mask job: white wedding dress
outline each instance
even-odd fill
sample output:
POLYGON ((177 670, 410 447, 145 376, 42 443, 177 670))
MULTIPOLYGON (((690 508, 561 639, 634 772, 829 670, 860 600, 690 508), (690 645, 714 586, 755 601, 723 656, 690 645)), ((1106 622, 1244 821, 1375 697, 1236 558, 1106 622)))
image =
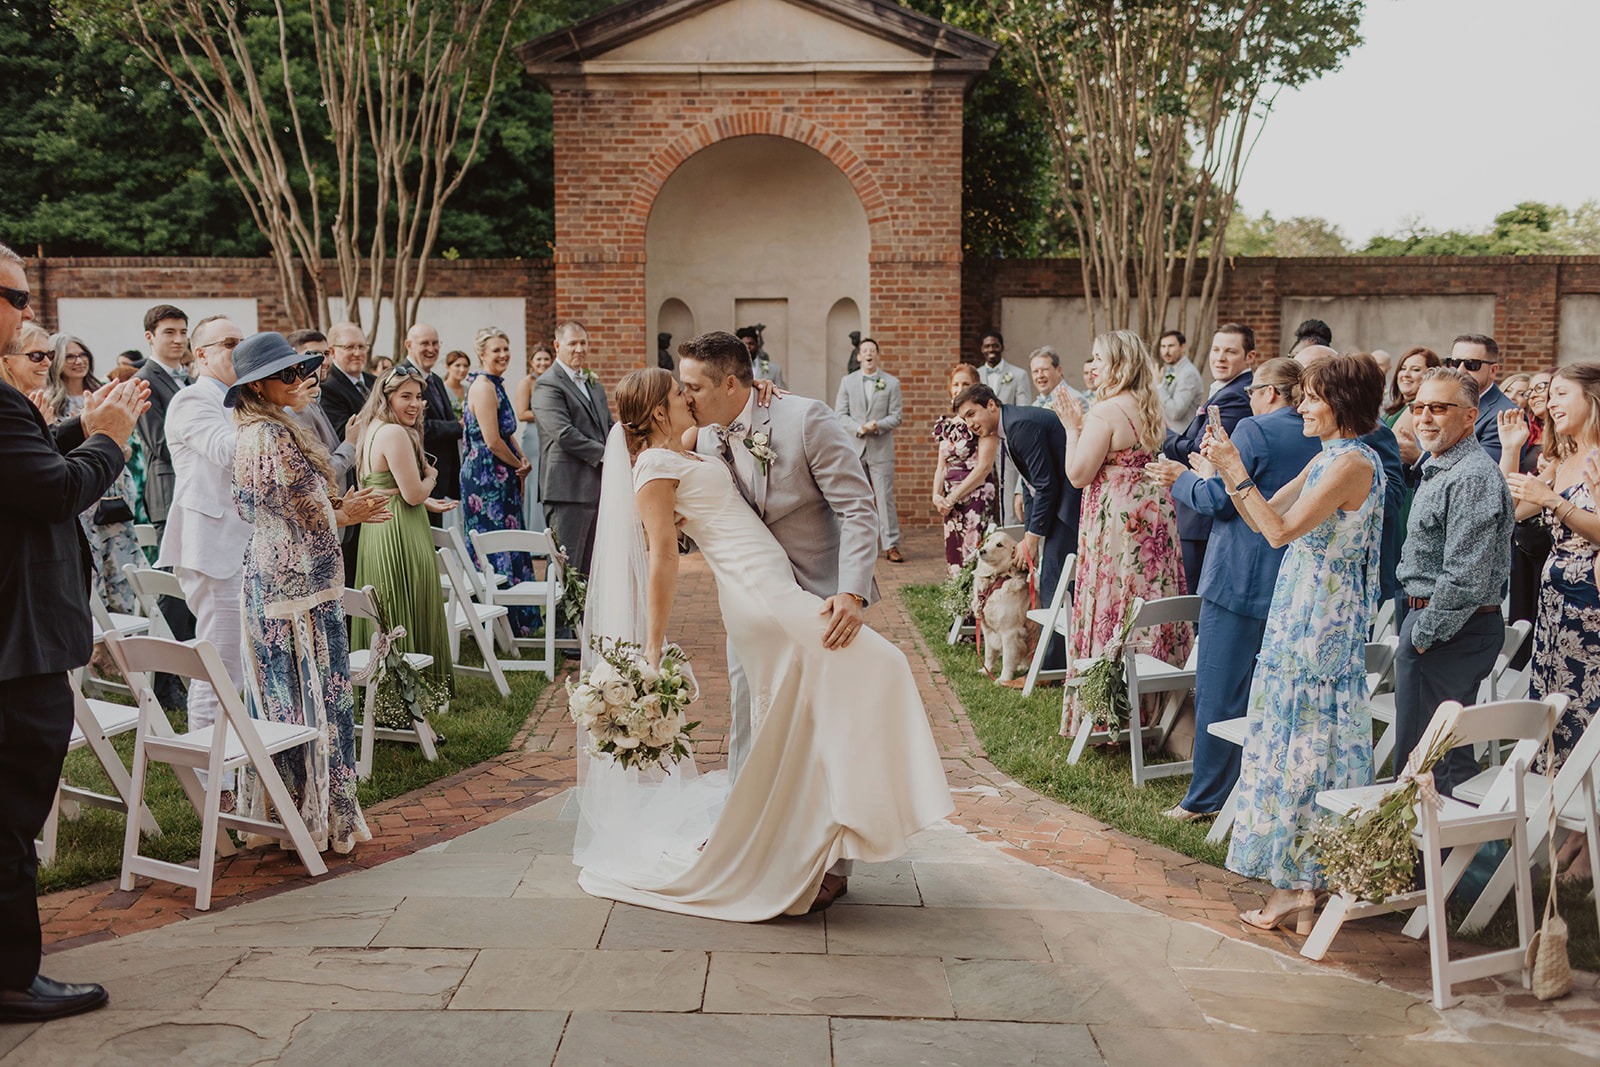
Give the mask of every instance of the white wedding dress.
MULTIPOLYGON (((903 855, 908 836, 948 815, 954 806, 916 684, 902 651, 867 627, 844 650, 824 648, 823 600, 798 586, 785 551, 737 491, 725 463, 655 447, 640 454, 632 470, 634 488, 656 478, 677 480, 676 510, 713 572, 726 629, 748 676, 755 701, 753 750, 730 792, 725 771, 697 777, 689 760, 669 774, 642 775, 590 758, 581 790, 580 885, 592 895, 668 911, 734 921, 756 921, 807 911, 828 868, 841 859, 881 862, 903 855)), ((601 528, 609 522, 603 498, 601 528)))

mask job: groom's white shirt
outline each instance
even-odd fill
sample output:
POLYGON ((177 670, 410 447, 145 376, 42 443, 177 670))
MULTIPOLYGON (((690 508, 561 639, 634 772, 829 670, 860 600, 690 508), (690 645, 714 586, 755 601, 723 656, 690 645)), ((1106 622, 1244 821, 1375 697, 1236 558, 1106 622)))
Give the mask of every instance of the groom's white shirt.
POLYGON ((751 433, 756 407, 756 393, 752 390, 745 406, 741 413, 735 421, 743 425, 743 432, 736 434, 730 433, 728 439, 733 457, 736 475, 747 491, 754 490, 757 474, 757 461, 746 446, 743 439, 751 433))

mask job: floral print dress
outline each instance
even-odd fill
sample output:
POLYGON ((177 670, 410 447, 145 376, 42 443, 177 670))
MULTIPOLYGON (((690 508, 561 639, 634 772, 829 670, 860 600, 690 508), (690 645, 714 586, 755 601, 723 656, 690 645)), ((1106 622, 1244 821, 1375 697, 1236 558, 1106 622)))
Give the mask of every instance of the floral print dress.
MULTIPOLYGON (((92 588, 110 612, 133 614, 139 610, 135 596, 122 568, 126 565, 146 566, 145 556, 139 550, 132 520, 101 525, 94 521, 99 505, 98 501, 79 515, 79 521, 90 544, 93 567, 92 588)), ((105 493, 106 497, 121 497, 137 519, 142 506, 142 494, 137 487, 131 463, 126 463, 105 493)), ((85 408, 87 395, 68 396, 65 417, 81 416, 85 408)), ((138 442, 136 435, 130 439, 130 445, 138 442)))
MULTIPOLYGON (((1572 697, 1554 732, 1555 770, 1559 770, 1600 707, 1600 568, 1600 547, 1557 520, 1549 508, 1542 516, 1551 533, 1552 549, 1544 564, 1533 639, 1531 696, 1538 700, 1558 691, 1572 697)), ((1583 511, 1594 512, 1597 504, 1581 480, 1560 495, 1583 511)), ((1544 767, 1546 752, 1542 748, 1534 766, 1542 773, 1552 773, 1544 767)))
MULTIPOLYGON (((240 426, 235 455, 234 496, 239 515, 254 527, 242 576, 247 660, 255 685, 246 689, 253 718, 312 725, 322 731, 318 741, 272 757, 318 847, 344 853, 371 837, 358 802, 353 690, 349 674, 348 645, 342 601, 344 572, 336 519, 325 481, 300 449, 286 425, 260 419, 240 426)), ((262 818, 268 805, 266 794, 251 781, 244 784, 240 808, 262 818)))
POLYGON ((1278 576, 1250 693, 1247 729, 1239 781, 1239 799, 1226 866, 1231 870, 1283 889, 1320 888, 1325 881, 1312 855, 1297 851, 1295 843, 1311 826, 1318 791, 1371 785, 1372 776, 1372 725, 1366 704, 1365 643, 1379 595, 1379 559, 1385 482, 1377 454, 1356 440, 1342 439, 1326 443, 1309 467, 1305 490, 1314 488, 1339 456, 1356 451, 1373 466, 1372 484, 1366 501, 1356 511, 1337 511, 1288 547, 1278 576))
MULTIPOLYGON (((1083 491, 1069 652, 1069 676, 1077 675, 1077 661, 1097 659, 1115 641, 1128 619, 1134 599, 1154 600, 1186 593, 1174 505, 1167 489, 1145 476, 1144 467, 1157 457, 1140 446, 1111 451, 1094 479, 1083 491)), ((1143 629, 1131 639, 1140 650, 1175 666, 1186 661, 1194 641, 1193 627, 1185 622, 1143 629)), ((1075 737, 1081 714, 1076 689, 1069 685, 1064 695, 1061 734, 1075 737)), ((1142 701, 1141 722, 1148 721, 1163 697, 1158 694, 1142 701)), ((1054 593, 1040 589, 1041 598, 1054 593)))
MULTIPOLYGON (((465 450, 460 477, 464 528, 468 531, 488 532, 523 529, 523 485, 515 470, 497 457, 485 442, 482 427, 469 402, 464 413, 465 450)), ((515 451, 518 424, 501 376, 473 371, 465 380, 469 391, 475 378, 482 377, 492 383, 497 395, 497 425, 501 440, 515 451)), ((532 558, 525 553, 497 553, 489 557, 495 572, 506 577, 509 586, 535 579, 532 558)), ((539 624, 538 608, 530 606, 514 606, 509 609, 510 621, 518 637, 531 637, 539 624)))
MULTIPOLYGON (((988 522, 996 515, 997 490, 993 473, 967 497, 957 503, 943 519, 943 526, 947 562, 954 571, 964 565, 978 549, 988 522)), ((959 419, 951 414, 938 418, 931 434, 938 443, 939 457, 945 461, 946 470, 942 492, 948 494, 969 476, 976 461, 978 442, 976 435, 959 419)))

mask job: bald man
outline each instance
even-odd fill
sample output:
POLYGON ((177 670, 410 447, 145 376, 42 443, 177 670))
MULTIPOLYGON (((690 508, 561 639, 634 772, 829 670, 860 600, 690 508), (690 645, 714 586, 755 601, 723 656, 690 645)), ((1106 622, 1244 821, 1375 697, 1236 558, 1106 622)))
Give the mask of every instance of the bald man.
MULTIPOLYGON (((424 376, 424 398, 427 404, 423 422, 422 433, 425 452, 433 457, 438 476, 433 496, 442 498, 459 499, 460 443, 464 433, 461 421, 455 417, 449 393, 441 378, 432 371, 440 356, 440 340, 437 330, 429 324, 419 322, 408 331, 405 341, 406 355, 401 364, 415 366, 424 376)), ((430 513, 429 520, 435 526, 442 526, 442 515, 430 513)))

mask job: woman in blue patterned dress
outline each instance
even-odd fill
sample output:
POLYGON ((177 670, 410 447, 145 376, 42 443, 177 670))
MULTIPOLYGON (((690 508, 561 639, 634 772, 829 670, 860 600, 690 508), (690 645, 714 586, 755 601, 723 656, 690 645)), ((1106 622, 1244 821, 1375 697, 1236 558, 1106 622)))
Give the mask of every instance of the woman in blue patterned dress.
MULTIPOLYGON (((224 399, 239 425, 234 466, 234 497, 239 514, 254 527, 242 579, 248 665, 256 682, 250 698, 253 717, 318 726, 324 731, 319 741, 276 755, 274 761, 319 849, 347 853, 371 837, 357 799, 354 706, 342 596, 345 577, 337 527, 388 518, 384 500, 373 488, 333 501, 328 492, 334 481, 330 459, 311 434, 285 415, 285 408, 304 408, 320 357, 303 358, 277 333, 260 333, 244 339, 233 352, 237 381, 224 399), (296 642, 297 619, 306 621, 300 640, 296 642)), ((247 783, 239 804, 258 818, 265 813, 267 797, 247 783)))
MULTIPOLYGON (((494 326, 479 330, 475 340, 481 371, 468 375, 465 417, 465 454, 460 472, 464 529, 483 532, 523 529, 523 481, 532 467, 516 443, 517 419, 502 379, 512 354, 508 335, 494 326)), ((523 553, 503 553, 490 556, 490 565, 512 585, 534 579, 531 557, 523 553)), ((538 625, 536 611, 531 605, 510 608, 510 621, 518 637, 531 636, 538 625)))
POLYGON ((1301 475, 1265 501, 1224 432, 1209 436, 1203 452, 1219 470, 1242 517, 1274 547, 1289 545, 1278 576, 1250 693, 1248 731, 1242 757, 1239 800, 1227 862, 1230 871, 1269 882, 1274 889, 1264 907, 1240 914, 1245 925, 1264 930, 1291 924, 1301 933, 1310 933, 1316 890, 1326 884, 1314 858, 1295 847, 1314 819, 1317 791, 1368 785, 1372 774, 1372 729, 1366 705, 1364 645, 1378 598, 1384 479, 1376 453, 1356 440, 1376 424, 1384 382, 1376 362, 1364 355, 1329 355, 1313 360, 1302 375, 1304 434, 1321 438, 1323 448, 1301 475))

